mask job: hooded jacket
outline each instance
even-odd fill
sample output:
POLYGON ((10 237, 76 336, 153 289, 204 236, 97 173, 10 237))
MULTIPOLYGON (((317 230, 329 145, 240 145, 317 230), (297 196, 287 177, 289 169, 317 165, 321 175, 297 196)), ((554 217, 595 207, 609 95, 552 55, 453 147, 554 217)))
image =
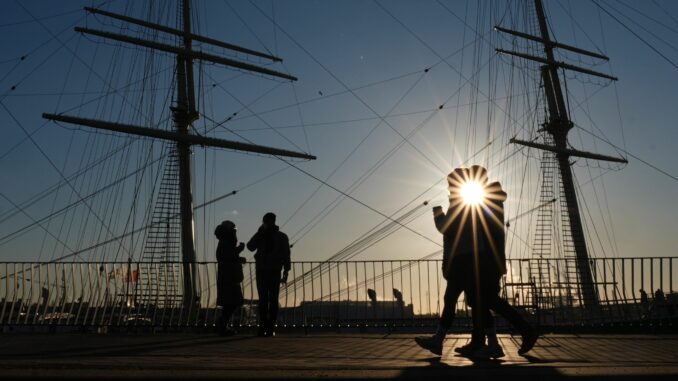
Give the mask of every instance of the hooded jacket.
POLYGON ((244 248, 237 245, 237 239, 234 233, 230 234, 226 233, 218 236, 219 240, 216 251, 216 257, 218 264, 217 283, 218 285, 227 284, 236 284, 242 282, 244 277, 242 265, 243 258, 239 257, 244 248))

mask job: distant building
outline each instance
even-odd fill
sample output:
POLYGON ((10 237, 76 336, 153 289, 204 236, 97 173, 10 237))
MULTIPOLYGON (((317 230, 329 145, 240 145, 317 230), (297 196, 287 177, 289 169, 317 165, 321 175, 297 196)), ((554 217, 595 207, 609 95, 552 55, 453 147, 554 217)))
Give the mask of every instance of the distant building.
POLYGON ((397 301, 379 301, 375 303, 371 301, 349 301, 307 301, 301 302, 299 306, 295 307, 281 309, 279 315, 279 320, 291 324, 349 324, 353 322, 360 323, 368 321, 414 319, 414 310, 412 304, 407 304, 397 301))

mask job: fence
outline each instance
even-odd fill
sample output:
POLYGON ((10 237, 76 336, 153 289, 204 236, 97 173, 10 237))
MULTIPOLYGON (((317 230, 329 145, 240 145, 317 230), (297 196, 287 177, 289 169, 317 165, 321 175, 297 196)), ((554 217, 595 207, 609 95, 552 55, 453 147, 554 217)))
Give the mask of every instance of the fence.
MULTIPOLYGON (((178 262, 149 263, 145 262, 101 263, 60 262, 56 263, 0 263, 0 326, 67 326, 90 327, 129 326, 167 327, 213 327, 219 310, 216 305, 216 284, 217 264, 212 262, 188 264, 188 274, 195 274, 196 297, 163 291, 182 289, 185 264, 178 262), (155 284, 163 279, 176 281, 176 287, 155 284), (159 273, 173 276, 158 277, 159 273)), ((385 261, 298 262, 292 264, 288 282, 281 287, 278 325, 287 327, 418 326, 433 326, 442 309, 445 281, 441 276, 441 260, 389 260, 385 261)), ((549 283, 545 285, 543 269, 538 275, 534 268, 544 268, 543 263, 535 264, 533 260, 508 260, 508 274, 502 280, 502 295, 534 322, 543 326, 560 327, 607 323, 611 324, 675 319, 675 308, 678 302, 673 283, 677 276, 673 257, 609 258, 591 260, 599 306, 583 308, 578 279, 568 279, 566 269, 573 265, 565 260, 547 260, 549 283)), ((245 263, 243 268, 245 276, 242 286, 245 303, 231 320, 235 326, 257 326, 257 295, 254 263, 245 263)), ((463 297, 457 303, 457 325, 467 325, 469 313, 463 297)))

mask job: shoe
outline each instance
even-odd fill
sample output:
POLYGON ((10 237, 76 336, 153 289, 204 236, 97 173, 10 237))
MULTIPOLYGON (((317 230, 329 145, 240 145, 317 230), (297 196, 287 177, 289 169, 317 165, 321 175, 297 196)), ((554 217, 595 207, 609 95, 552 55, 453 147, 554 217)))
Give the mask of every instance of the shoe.
POLYGON ((455 348, 454 349, 455 352, 465 356, 472 356, 473 354, 484 346, 484 344, 478 344, 473 342, 469 342, 469 343, 463 346, 455 348))
POLYGON ((470 356, 480 359, 496 359, 501 358, 505 356, 503 349, 498 343, 493 343, 479 348, 470 356))
POLYGON ((415 338, 415 342, 420 346, 439 356, 442 355, 442 346, 443 342, 435 337, 436 336, 430 337, 420 336, 415 338))
POLYGON ((532 328, 522 335, 522 343, 520 348, 517 354, 522 355, 530 351, 534 346, 539 336, 537 332, 532 328))

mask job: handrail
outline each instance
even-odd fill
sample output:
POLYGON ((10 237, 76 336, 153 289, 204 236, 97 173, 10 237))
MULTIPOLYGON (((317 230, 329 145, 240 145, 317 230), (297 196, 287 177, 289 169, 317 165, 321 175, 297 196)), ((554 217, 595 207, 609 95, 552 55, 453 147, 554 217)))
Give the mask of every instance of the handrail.
MULTIPOLYGON (((182 301, 183 262, 0 262, 0 326, 82 326, 213 327, 220 309, 216 305, 216 279, 218 264, 213 261, 192 262, 200 291, 188 306, 182 301)), ((296 282, 281 286, 279 301, 281 307, 278 322, 279 326, 313 327, 369 325, 434 325, 442 310, 445 282, 440 271, 442 263, 440 259, 382 259, 376 260, 326 261, 294 261, 288 277, 296 282), (369 299, 368 288, 376 292, 376 299, 369 299)), ((502 280, 501 295, 540 325, 558 327, 639 322, 649 319, 674 319, 678 302, 674 288, 678 283, 678 257, 658 256, 652 257, 608 258, 593 259, 591 263, 599 302, 597 308, 585 308, 581 300, 575 259, 507 259, 508 274, 502 280), (641 297, 640 288, 647 293, 641 297)), ((243 263, 245 278, 242 287, 245 303, 232 319, 234 325, 257 326, 256 263, 243 263)), ((469 325, 469 312, 462 296, 456 306, 459 325, 469 325)))

